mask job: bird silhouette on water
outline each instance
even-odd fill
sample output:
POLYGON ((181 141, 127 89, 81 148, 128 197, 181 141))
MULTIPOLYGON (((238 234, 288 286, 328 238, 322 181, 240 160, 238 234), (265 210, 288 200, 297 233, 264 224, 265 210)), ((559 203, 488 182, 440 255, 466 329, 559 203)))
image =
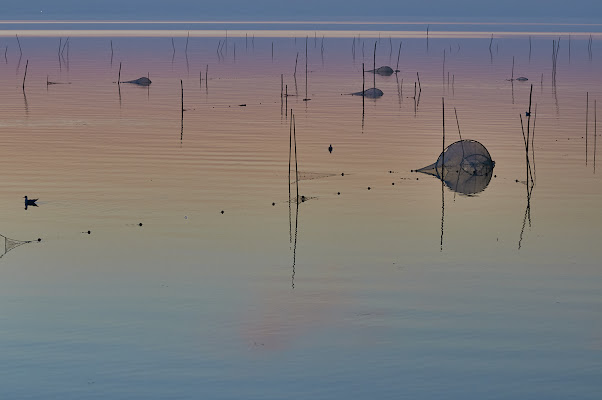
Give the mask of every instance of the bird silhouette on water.
POLYGON ((36 201, 39 199, 28 199, 28 196, 24 196, 25 210, 27 210, 28 206, 33 206, 38 207, 38 205, 36 203, 36 201))
POLYGON ((332 154, 333 149, 332 145, 330 144, 328 149, 330 154, 331 152, 332 154))

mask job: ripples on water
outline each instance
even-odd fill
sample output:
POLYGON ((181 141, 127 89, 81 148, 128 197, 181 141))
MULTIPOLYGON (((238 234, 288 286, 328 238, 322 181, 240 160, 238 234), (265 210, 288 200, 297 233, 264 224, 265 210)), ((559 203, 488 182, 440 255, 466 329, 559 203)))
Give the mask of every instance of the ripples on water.
POLYGON ((484 29, 473 39, 433 34, 427 50, 424 34, 401 38, 380 35, 376 64, 395 67, 401 39, 400 74, 375 79, 386 95, 375 101, 347 95, 362 89, 362 62, 372 69, 372 51, 378 32, 343 26, 354 33, 343 38, 308 37, 308 102, 305 98, 305 30, 315 26, 298 26, 299 37, 228 37, 190 37, 186 54, 186 31, 177 23, 173 49, 170 37, 72 37, 60 58, 58 37, 21 37, 22 59, 13 34, 0 38, 1 47, 8 46, 6 61, 0 55, 0 150, 2 233, 9 238, 35 241, 10 250, 0 260, 0 397, 13 399, 43 396, 51 398, 285 398, 447 397, 594 398, 598 392, 602 333, 599 290, 600 174, 594 172, 593 101, 600 98, 600 46, 594 39, 590 61, 587 34, 572 36, 569 63, 567 34, 561 39, 556 86, 552 86, 551 39, 533 34, 529 56, 529 36, 493 37, 484 29), (483 191, 468 197, 443 188, 437 178, 409 172, 436 161, 442 146, 441 97, 445 98, 446 143, 459 140, 453 109, 457 109, 462 137, 484 143, 495 162, 494 177, 483 191), (301 194, 311 200, 298 204, 296 250, 289 224, 288 169, 290 108, 295 112, 301 194), (537 112, 532 160, 537 182, 530 192, 524 184, 526 167, 519 115, 527 111, 530 83, 537 112), (116 83, 120 62, 122 81, 148 75, 153 82, 149 88, 116 83), (39 197, 38 208, 23 209, 22 196, 39 197), (590 101, 586 165, 585 102, 587 90, 590 101), (529 82, 509 82, 514 56, 514 76, 529 76, 529 82), (416 106, 413 97, 419 71, 422 90, 416 106), (281 103, 281 76, 290 96, 281 103), (184 88, 184 118, 182 124, 180 78, 184 88), (20 86, 29 60, 25 91, 20 86))

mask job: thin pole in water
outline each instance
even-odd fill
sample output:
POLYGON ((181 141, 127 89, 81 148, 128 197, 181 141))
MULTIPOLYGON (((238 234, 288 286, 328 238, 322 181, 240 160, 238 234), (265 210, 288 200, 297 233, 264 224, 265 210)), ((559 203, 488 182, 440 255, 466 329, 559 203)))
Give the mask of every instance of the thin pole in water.
POLYGON ((586 166, 588 163, 588 116, 589 98, 589 94, 590 93, 586 92, 586 130, 585 135, 586 151, 585 158, 586 166))
POLYGON ((364 63, 362 63, 362 114, 364 117, 365 107, 365 94, 366 96, 365 89, 365 70, 364 63))
POLYGON ((296 77, 297 68, 298 60, 298 53, 299 55, 298 51, 296 55, 295 67, 293 76, 296 77))
POLYGON ((597 139, 597 117, 596 104, 596 100, 594 100, 594 128, 595 126, 594 135, 594 153, 593 157, 594 171, 594 175, 595 173, 596 159, 597 139))
POLYGON ((118 76, 118 82, 117 80, 118 85, 120 84, 120 80, 121 70, 122 63, 120 61, 118 76))
POLYGON ((28 61, 27 59, 26 64, 25 71, 23 80, 23 84, 22 86, 24 92, 25 85, 25 81, 27 73, 28 65, 28 61))
POLYGON ((442 125, 443 129, 442 134, 442 162, 440 178, 441 180, 441 197, 442 203, 441 226, 440 249, 441 252, 443 248, 444 222, 444 175, 443 175, 445 151, 445 128, 444 105, 444 99, 442 96, 442 125))
POLYGON ((445 69, 446 53, 446 49, 444 49, 443 58, 443 67, 442 71, 443 77, 443 84, 445 84, 445 69))
POLYGON ((421 84, 419 76, 419 74, 417 71, 417 77, 419 90, 419 94, 421 94, 421 84))
POLYGON ((288 85, 285 85, 285 116, 287 116, 288 104, 288 85))
POLYGON ((305 48, 306 52, 305 63, 305 72, 306 76, 305 83, 305 98, 302 100, 307 101, 309 100, 308 95, 308 38, 306 35, 306 44, 305 48))
POLYGON ((377 42, 375 41, 373 57, 373 72, 374 78, 373 83, 373 87, 376 88, 375 81, 376 71, 375 64, 375 60, 376 52, 377 42))
POLYGON ((443 168, 445 165, 445 98, 441 97, 442 118, 441 120, 443 124, 443 141, 441 153, 442 158, 441 161, 441 179, 443 179, 443 168))
POLYGON ((16 36, 15 34, 16 38, 20 52, 21 57, 22 55, 22 50, 19 39, 17 33, 16 36))
POLYGON ((365 70, 364 63, 362 63, 362 93, 365 94, 365 70))
POLYGON ((288 172, 288 184, 289 202, 288 200, 289 206, 289 242, 292 243, 292 231, 291 208, 291 172, 292 150, 292 135, 293 115, 293 111, 291 108, 291 118, 289 128, 289 149, 288 172))

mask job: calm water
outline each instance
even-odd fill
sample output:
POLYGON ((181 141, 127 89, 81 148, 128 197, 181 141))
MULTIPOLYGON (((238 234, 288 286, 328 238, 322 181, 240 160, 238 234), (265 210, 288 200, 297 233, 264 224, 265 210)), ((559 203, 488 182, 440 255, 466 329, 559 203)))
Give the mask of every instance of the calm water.
MULTIPOLYGON (((11 249, 0 258, 0 399, 119 399, 446 398, 596 399, 602 389, 601 171, 597 171, 594 101, 602 99, 602 47, 597 26, 542 27, 506 26, 454 26, 455 34, 431 26, 428 48, 423 25, 379 28, 348 24, 323 39, 312 23, 289 26, 166 26, 79 26, 48 33, 50 23, 31 26, 1 23, 0 86, 1 234, 11 239, 34 241, 11 249), (496 162, 494 177, 483 191, 469 197, 445 187, 435 177, 410 172, 435 161, 442 149, 442 96, 445 100, 446 144, 458 140, 455 107, 463 138, 483 142, 496 162), (395 67, 401 39, 400 74, 375 79, 384 96, 376 101, 345 95, 362 89, 362 62, 371 70, 374 44, 377 40, 376 64, 395 67), (300 193, 310 200, 289 208, 289 129, 291 108, 295 114, 300 193), (536 125, 531 158, 535 185, 526 186, 526 160, 519 116, 527 111, 532 83, 536 125), (552 80, 552 36, 559 32, 575 32, 561 36, 555 86, 552 80), (122 81, 148 75, 153 82, 149 89, 116 82, 121 62, 122 81), (90 30, 137 29, 129 38, 90 30), (23 195, 39 199, 37 207, 23 208, 23 195), (418 101, 413 100, 418 71, 422 90, 418 101), (510 83, 514 56, 514 77, 526 76, 530 81, 510 83), (281 73, 289 96, 281 101, 281 73), (305 71, 306 34, 308 51, 307 101, 305 71), (181 121, 181 79, 184 87, 184 117, 181 121), (586 91, 590 95, 586 145, 586 91)), ((372 75, 366 74, 366 87, 372 87, 372 75)))

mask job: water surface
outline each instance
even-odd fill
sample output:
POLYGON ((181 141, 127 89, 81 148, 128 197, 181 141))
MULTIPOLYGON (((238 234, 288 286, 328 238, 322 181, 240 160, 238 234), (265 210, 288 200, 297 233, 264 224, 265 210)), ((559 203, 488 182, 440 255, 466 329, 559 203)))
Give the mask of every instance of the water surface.
MULTIPOLYGON (((598 398, 602 343, 600 247, 600 171, 595 171, 594 101, 601 98, 599 27, 553 27, 539 35, 528 29, 456 27, 456 33, 425 38, 423 25, 390 35, 353 24, 323 39, 309 24, 288 29, 261 24, 266 36, 227 23, 186 39, 190 27, 151 28, 156 34, 70 36, 67 47, 65 31, 47 27, 2 24, 5 59, 0 53, 0 167, 3 172, 1 233, 11 239, 35 241, 12 249, 0 259, 0 398, 224 398, 552 398, 598 398), (496 162, 493 179, 480 194, 465 196, 442 186, 436 178, 410 171, 434 162, 442 149, 442 97, 445 101, 445 143, 459 140, 455 109, 463 138, 483 142, 496 162), (371 70, 376 40, 376 64, 396 67, 400 40, 399 74, 385 77, 366 75, 366 88, 375 84, 386 93, 377 101, 346 95, 362 88, 362 63, 371 70), (291 109, 295 116, 300 193, 310 200, 289 206, 289 132, 291 109), (528 109, 531 86, 537 114, 531 159, 536 183, 527 185, 525 152, 520 119, 528 109), (561 37, 555 83, 552 79, 552 36, 564 31, 584 33, 570 37, 561 37), (153 82, 148 88, 116 83, 121 65, 122 81, 148 75, 153 82), (23 209, 23 195, 39 199, 37 208, 23 209), (529 82, 510 82, 514 56, 514 77, 528 76, 529 82), (307 96, 305 73, 306 39, 308 55, 307 96), (421 93, 413 99, 419 72, 421 93), (184 90, 184 118, 181 111, 181 79, 184 90), (586 136, 586 91, 590 93, 586 136), (289 96, 281 99, 281 77, 289 96), (490 30, 514 32, 490 37, 490 30)), ((142 29, 128 24, 118 29, 142 29)))

